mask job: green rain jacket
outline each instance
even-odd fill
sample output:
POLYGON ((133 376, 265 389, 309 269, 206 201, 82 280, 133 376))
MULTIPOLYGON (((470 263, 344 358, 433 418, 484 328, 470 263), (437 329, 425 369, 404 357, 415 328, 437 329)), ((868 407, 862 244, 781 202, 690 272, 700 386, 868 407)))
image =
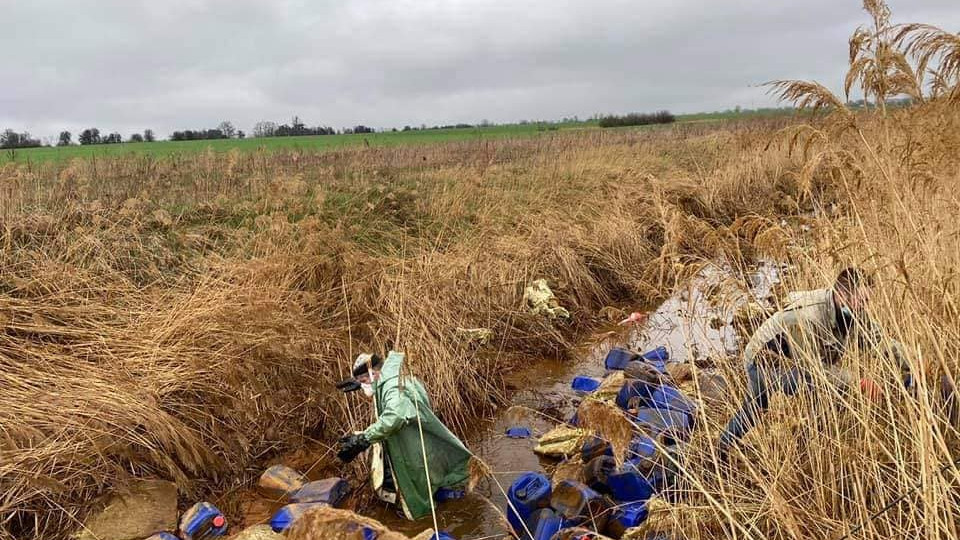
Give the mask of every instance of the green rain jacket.
POLYGON ((434 493, 441 487, 455 487, 467 482, 470 453, 456 436, 451 433, 434 414, 422 383, 414 377, 400 374, 405 357, 403 353, 391 351, 384 362, 379 380, 373 382, 378 419, 363 432, 370 443, 382 443, 386 448, 397 484, 397 490, 411 519, 418 519, 430 514, 433 495, 428 488, 425 471, 429 472, 430 486, 434 493), (424 447, 421 447, 420 428, 423 432, 424 447), (426 450, 426 470, 423 454, 426 450), (420 421, 418 426, 418 409, 420 421))

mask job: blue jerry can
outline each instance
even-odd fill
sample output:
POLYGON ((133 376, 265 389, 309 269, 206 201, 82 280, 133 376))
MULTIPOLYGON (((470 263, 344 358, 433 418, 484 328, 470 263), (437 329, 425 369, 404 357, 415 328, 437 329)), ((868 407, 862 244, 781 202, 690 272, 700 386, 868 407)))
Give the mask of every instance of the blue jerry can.
POLYGON ((507 495, 509 503, 507 507, 507 516, 509 524, 518 535, 523 534, 524 529, 523 524, 536 510, 549 506, 552 492, 550 480, 543 474, 535 472, 527 472, 520 475, 509 488, 507 495))

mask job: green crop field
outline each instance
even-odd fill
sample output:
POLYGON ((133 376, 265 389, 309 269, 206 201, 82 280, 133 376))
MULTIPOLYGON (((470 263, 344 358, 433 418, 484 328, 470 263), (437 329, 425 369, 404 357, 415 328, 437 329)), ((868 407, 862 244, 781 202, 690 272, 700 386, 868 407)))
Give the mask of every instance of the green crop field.
MULTIPOLYGON (((168 156, 178 154, 188 154, 211 150, 215 152, 224 152, 236 149, 243 151, 271 150, 321 150, 363 145, 384 146, 407 144, 413 145, 482 139, 524 138, 540 136, 561 131, 600 129, 595 121, 582 122, 509 124, 486 127, 439 129, 337 135, 179 141, 160 141, 149 143, 100 144, 87 146, 47 147, 0 151, 0 164, 10 162, 35 162, 81 158, 115 157, 133 155, 168 156)), ((705 113, 678 115, 676 120, 681 123, 719 121, 770 115, 783 114, 782 110, 756 111, 705 113)), ((651 129, 656 127, 649 125, 607 129, 651 129)))

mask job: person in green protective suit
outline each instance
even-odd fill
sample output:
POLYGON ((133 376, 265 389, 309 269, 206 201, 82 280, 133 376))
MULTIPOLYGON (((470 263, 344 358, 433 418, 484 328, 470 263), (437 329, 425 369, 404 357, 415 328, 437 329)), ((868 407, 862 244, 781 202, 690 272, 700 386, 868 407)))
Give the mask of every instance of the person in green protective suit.
POLYGON ((377 355, 361 354, 354 365, 353 378, 338 383, 338 388, 346 392, 362 389, 365 395, 374 401, 376 420, 363 431, 347 435, 341 439, 338 457, 344 462, 349 462, 373 445, 371 471, 374 488, 380 498, 397 504, 408 519, 418 519, 431 513, 431 499, 440 488, 458 488, 468 481, 470 453, 459 439, 446 428, 433 412, 423 384, 415 377, 401 373, 405 354, 391 350, 384 362, 377 355))

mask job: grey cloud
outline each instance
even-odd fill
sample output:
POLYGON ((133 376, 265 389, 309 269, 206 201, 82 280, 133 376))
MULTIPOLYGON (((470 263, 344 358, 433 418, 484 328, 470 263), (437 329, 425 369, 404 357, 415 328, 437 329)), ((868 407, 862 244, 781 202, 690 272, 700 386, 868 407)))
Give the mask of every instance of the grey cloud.
MULTIPOLYGON (((0 125, 48 136, 93 125, 125 134, 151 126, 164 136, 175 129, 209 127, 226 118, 247 129, 260 119, 285 120, 296 113, 311 123, 345 126, 360 123, 384 127, 408 124, 514 120, 666 108, 682 112, 774 104, 756 84, 775 78, 814 78, 837 89, 846 65, 846 37, 867 19, 856 0, 811 0, 804 3, 763 0, 724 2, 702 0, 354 0, 346 2, 231 0, 108 0, 95 3, 35 0, 6 3, 0 46, 6 53, 0 68, 0 125)), ((890 0, 896 21, 924 21, 957 31, 960 27, 960 14, 954 0, 890 0)))

